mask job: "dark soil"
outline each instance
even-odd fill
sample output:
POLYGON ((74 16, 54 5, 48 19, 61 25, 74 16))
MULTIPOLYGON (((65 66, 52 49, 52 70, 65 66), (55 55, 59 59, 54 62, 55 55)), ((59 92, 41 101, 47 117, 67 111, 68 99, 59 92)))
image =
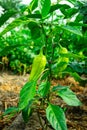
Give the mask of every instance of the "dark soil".
MULTIPOLYGON (((52 85, 54 85, 54 86, 58 84, 65 85, 65 86, 70 85, 72 90, 76 93, 77 97, 81 100, 82 104, 82 106, 76 107, 72 107, 68 106, 60 99, 54 95, 53 95, 52 99, 52 103, 58 105, 59 105, 66 108, 66 112, 65 113, 67 122, 68 130, 87 130, 87 85, 83 86, 80 86, 78 82, 77 82, 71 77, 66 77, 65 79, 57 80, 52 80, 52 85)), ((0 114, 1 116, 5 109, 12 106, 17 106, 18 102, 20 89, 21 89, 23 85, 27 82, 29 75, 27 74, 23 76, 15 75, 13 73, 7 72, 2 72, 4 73, 0 73, 0 114)), ((24 122, 22 118, 21 113, 18 114, 20 115, 15 115, 11 120, 6 116, 2 119, 0 119, 0 130, 42 130, 42 127, 40 126, 38 117, 36 112, 34 112, 32 116, 30 118, 28 123, 26 125, 24 122)), ((42 122, 44 125, 46 120, 44 114, 40 112, 40 114, 42 118, 42 122)), ((49 126, 48 130, 53 130, 50 125, 51 124, 48 124, 49 126)))

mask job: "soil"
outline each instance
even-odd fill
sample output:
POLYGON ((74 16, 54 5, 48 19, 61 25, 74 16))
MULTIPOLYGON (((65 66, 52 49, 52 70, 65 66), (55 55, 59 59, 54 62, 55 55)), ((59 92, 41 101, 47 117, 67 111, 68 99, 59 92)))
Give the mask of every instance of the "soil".
MULTIPOLYGON (((53 96, 52 103, 57 104, 55 105, 59 105, 62 107, 66 107, 67 109, 65 113, 67 122, 68 130, 87 130, 87 84, 84 85, 86 86, 82 86, 71 77, 66 77, 66 78, 59 80, 52 79, 52 85, 54 86, 58 84, 66 86, 71 86, 71 89, 76 93, 77 97, 81 100, 82 104, 82 106, 76 107, 67 106, 63 101, 54 95, 53 96)), ((29 76, 28 74, 24 75, 15 75, 11 72, 3 72, 1 73, 0 74, 0 115, 8 108, 12 106, 17 106, 19 97, 19 93, 22 87, 27 81, 29 76)), ((14 116, 10 121, 6 115, 4 118, 0 119, 0 130, 42 130, 42 127, 40 126, 38 117, 35 111, 30 118, 28 123, 25 124, 22 118, 21 113, 18 113, 20 114, 14 116)), ((45 120, 44 114, 40 113, 42 117, 42 123, 45 124, 45 120)), ((48 130, 53 130, 49 123, 49 127, 48 130)))

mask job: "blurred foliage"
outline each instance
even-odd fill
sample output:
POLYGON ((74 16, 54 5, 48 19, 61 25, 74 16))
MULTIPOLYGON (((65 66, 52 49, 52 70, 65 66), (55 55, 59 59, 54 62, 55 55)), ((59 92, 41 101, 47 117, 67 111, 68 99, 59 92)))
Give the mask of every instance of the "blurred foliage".
MULTIPOLYGON (((49 3, 49 7, 45 10, 45 14, 44 11, 44 6, 40 5, 42 7, 37 9, 38 5, 38 0, 34 0, 27 6, 19 4, 18 5, 18 1, 14 0, 16 1, 9 1, 9 9, 3 6, 3 9, 4 8, 10 11, 9 13, 8 11, 1 16, 1 21, 0 26, 2 27, 4 22, 5 25, 6 23, 6 27, 1 31, 0 36, 0 44, 1 46, 0 51, 1 63, 2 61, 2 57, 6 56, 9 60, 9 68, 15 71, 16 72, 20 72, 26 69, 26 72, 29 72, 31 67, 32 61, 35 56, 39 51, 41 47, 44 47, 44 53, 46 56, 48 61, 47 64, 47 68, 49 65, 51 71, 52 66, 53 66, 55 74, 53 75, 57 75, 59 70, 62 70, 57 68, 56 69, 56 64, 60 56, 61 57, 67 59, 67 56, 60 55, 59 52, 60 48, 59 44, 64 47, 68 49, 69 58, 69 62, 67 65, 68 68, 69 63, 73 63, 76 58, 78 64, 77 68, 79 68, 79 66, 78 59, 80 63, 85 63, 85 66, 86 66, 87 62, 86 63, 86 58, 82 58, 86 56, 87 56, 87 43, 86 45, 87 37, 87 33, 86 28, 87 26, 86 21, 84 24, 84 16, 86 13, 86 2, 82 2, 73 0, 73 1, 69 0, 72 5, 71 7, 68 3, 62 4, 60 3, 62 2, 58 2, 54 4, 49 3), (12 13, 11 7, 14 3, 14 7, 16 10, 16 7, 20 9, 18 13, 14 11, 12 13), (14 17, 14 19, 11 23, 7 24, 7 21, 10 17, 14 17), (15 12, 17 17, 16 19, 15 15, 15 12), (77 55, 72 55, 75 54, 77 55), (18 63, 18 68, 17 66, 18 63)), ((83 74, 85 71, 86 67, 82 66, 82 68, 84 68, 84 71, 80 70, 83 74)), ((6 4, 3 4, 3 3, 7 1, 1 1, 4 6, 6 4)), ((60 64, 60 68, 62 66, 64 62, 60 64)), ((73 70, 79 73, 79 71, 76 71, 76 69, 73 70)), ((66 71, 66 68, 65 70, 62 71, 66 71)), ((51 74, 53 73, 52 71, 51 74)))
POLYGON ((0 6, 2 6, 3 7, 5 11, 13 9, 16 10, 18 10, 18 6, 21 1, 22 0, 0 0, 0 6))

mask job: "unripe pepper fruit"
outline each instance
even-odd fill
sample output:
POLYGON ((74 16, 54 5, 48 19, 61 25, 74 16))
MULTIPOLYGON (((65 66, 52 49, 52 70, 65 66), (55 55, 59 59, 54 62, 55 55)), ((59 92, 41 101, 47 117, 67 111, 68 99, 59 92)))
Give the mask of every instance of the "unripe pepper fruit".
POLYGON ((46 57, 47 56, 43 55, 43 50, 41 49, 39 54, 35 57, 33 61, 32 68, 29 79, 30 82, 32 80, 37 81, 40 76, 44 70, 46 63, 46 57))
POLYGON ((59 54, 67 54, 68 52, 68 51, 64 46, 63 48, 60 44, 59 54))
POLYGON ((60 51, 59 49, 60 58, 59 56, 58 60, 57 64, 58 62, 58 67, 60 68, 57 68, 61 71, 65 70, 69 62, 69 58, 65 56, 63 56, 63 54, 67 54, 68 52, 68 51, 64 46, 63 48, 60 44, 60 51), (62 66, 60 66, 61 64, 62 62, 62 66))
POLYGON ((59 56, 55 65, 53 67, 55 68, 52 68, 53 70, 54 75, 57 77, 57 76, 62 77, 61 73, 67 68, 69 62, 69 58, 64 55, 68 54, 68 50, 64 47, 63 48, 60 44, 59 47, 60 45, 59 52, 59 56))

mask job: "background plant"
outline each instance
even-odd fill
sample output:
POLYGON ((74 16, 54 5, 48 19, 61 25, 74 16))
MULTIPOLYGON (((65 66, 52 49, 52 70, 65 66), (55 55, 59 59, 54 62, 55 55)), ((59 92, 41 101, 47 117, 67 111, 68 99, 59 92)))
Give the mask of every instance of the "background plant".
MULTIPOLYGON (((69 50, 74 52, 75 53, 84 52, 82 53, 87 54, 86 51, 86 33, 83 38, 82 36, 81 38, 82 27, 86 28, 84 24, 80 24, 83 20, 83 16, 80 10, 80 12, 79 13, 79 8, 82 8, 83 4, 79 2, 78 3, 74 1, 72 2, 71 2, 74 7, 71 8, 68 4, 64 4, 64 5, 57 3, 59 4, 52 5, 51 9, 50 7, 49 15, 45 18, 44 19, 44 20, 41 24, 41 17, 40 12, 37 8, 37 10, 34 9, 37 7, 37 1, 35 1, 35 5, 32 6, 32 1, 28 7, 24 8, 24 12, 27 12, 27 14, 26 16, 22 13, 21 17, 17 19, 9 26, 2 32, 2 34, 17 26, 21 24, 25 24, 26 20, 27 22, 26 26, 29 28, 31 34, 28 33, 28 35, 32 40, 34 44, 33 44, 36 54, 39 50, 40 47, 44 45, 44 42, 40 43, 43 38, 42 34, 43 32, 41 29, 43 25, 44 27, 45 32, 49 32, 45 35, 47 35, 49 44, 48 43, 49 52, 47 52, 49 57, 48 59, 50 59, 51 56, 50 55, 52 51, 52 47, 56 45, 57 47, 54 51, 55 52, 54 57, 55 59, 58 55, 58 42, 59 43, 63 46, 68 48, 69 50), (74 17, 74 20, 72 20, 72 17, 74 17), (53 23, 49 22, 52 21, 53 21, 53 23), (83 40, 84 42, 84 47, 83 44, 83 40), (79 5, 78 7, 78 4, 81 4, 79 5), (82 6, 80 7, 79 7, 80 5, 82 6), (30 12, 33 11, 33 13, 30 12), (60 11, 60 13, 57 12, 60 11), (81 17, 80 18, 80 19, 77 18, 81 17), (76 25, 78 24, 79 26, 76 25), (79 43, 79 47, 78 45, 79 43), (79 22, 79 25, 78 23, 79 22), (71 32, 73 33, 70 33, 71 32)), ((14 37, 15 33, 13 35, 11 32, 11 36, 6 36, 8 40, 10 38, 9 42, 13 41, 10 39, 14 39, 15 43, 14 41, 14 48, 17 43, 15 40, 16 38, 18 39, 20 39, 16 37, 14 37)), ((22 35, 22 32, 18 31, 18 37, 21 37, 20 35, 22 35)), ((21 39, 22 40, 17 41, 21 43, 23 38, 19 38, 21 39)), ((22 8, 20 12, 23 11, 23 9, 22 8)), ((5 16, 8 16, 7 13, 5 16)), ((21 49, 17 49, 17 51, 19 50, 21 49)), ((21 62, 18 58, 17 59, 21 62)), ((9 46, 11 43, 9 44, 8 42, 9 46)), ((16 33, 17 35, 17 30, 16 33)), ((6 17, 8 18, 10 17, 6 17)), ((44 11, 43 12, 44 14, 44 11)), ((2 20, 2 17, 1 18, 2 20)))

